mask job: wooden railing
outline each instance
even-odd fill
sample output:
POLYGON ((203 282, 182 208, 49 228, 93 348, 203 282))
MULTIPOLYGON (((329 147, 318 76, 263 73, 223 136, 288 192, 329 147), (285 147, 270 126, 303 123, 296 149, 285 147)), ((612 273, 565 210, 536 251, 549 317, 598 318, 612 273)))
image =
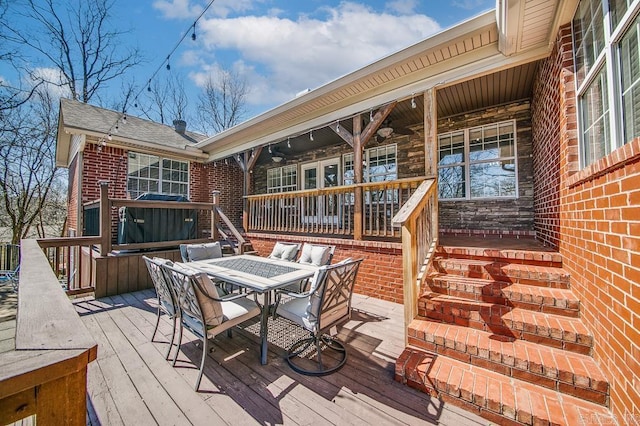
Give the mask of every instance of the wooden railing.
POLYGON ((79 317, 49 266, 47 259, 36 240, 22 240, 21 245, 21 269, 18 289, 19 293, 15 337, 15 349, 0 353, 0 424, 9 424, 34 415, 37 423, 44 425, 86 425, 86 407, 87 365, 97 358, 97 345, 79 317))
POLYGON ((69 295, 91 292, 94 288, 94 284, 93 276, 95 275, 93 258, 99 253, 96 250, 101 241, 100 237, 65 237, 61 238, 53 238, 37 239, 38 243, 42 249, 56 278, 69 295))
POLYGON ((402 240, 403 274, 404 307, 405 315, 405 344, 407 344, 407 332, 409 323, 416 317, 418 300, 420 290, 425 279, 436 248, 438 236, 437 186, 435 178, 424 181, 393 219, 394 223, 401 226, 402 240))
POLYGON ((392 219, 426 178, 420 177, 400 180, 341 186, 319 189, 247 196, 249 216, 248 231, 264 232, 301 233, 343 236, 353 236, 357 234, 369 237, 399 238, 399 228, 392 223, 392 219), (355 210, 355 199, 357 191, 362 191, 362 213, 355 210))

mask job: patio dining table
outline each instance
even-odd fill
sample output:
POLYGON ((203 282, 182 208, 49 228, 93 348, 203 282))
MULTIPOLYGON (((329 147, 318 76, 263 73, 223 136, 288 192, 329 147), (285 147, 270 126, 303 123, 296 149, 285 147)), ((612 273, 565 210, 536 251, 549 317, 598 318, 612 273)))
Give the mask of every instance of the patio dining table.
POLYGON ((239 256, 211 259, 190 262, 189 267, 208 274, 212 277, 247 289, 263 295, 263 302, 261 316, 260 334, 261 342, 261 365, 267 365, 268 335, 268 320, 270 313, 272 291, 313 276, 318 267, 311 265, 249 255, 239 255, 239 256))

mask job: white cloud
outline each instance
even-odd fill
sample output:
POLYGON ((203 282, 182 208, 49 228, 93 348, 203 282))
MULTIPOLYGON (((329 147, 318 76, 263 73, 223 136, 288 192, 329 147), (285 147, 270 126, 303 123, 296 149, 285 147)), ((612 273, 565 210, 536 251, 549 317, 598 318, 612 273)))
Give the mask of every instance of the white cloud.
POLYGON ((45 81, 44 85, 42 89, 47 91, 53 98, 70 97, 71 93, 67 85, 61 85, 63 79, 60 71, 56 68, 37 68, 32 71, 31 77, 25 77, 24 81, 24 85, 32 88, 36 81, 45 81))
MULTIPOLYGON (((296 21, 275 16, 243 16, 230 19, 204 19, 198 24, 203 37, 198 37, 219 61, 224 53, 233 52, 245 65, 245 71, 253 90, 250 103, 272 105, 291 99, 300 90, 316 87, 414 43, 438 31, 440 27, 431 17, 415 14, 398 16, 390 13, 377 13, 367 6, 350 2, 343 2, 336 8, 323 8, 326 19, 310 18, 302 15, 296 21)), ((402 2, 408 4, 411 0, 402 2)))
POLYGON ((159 10, 166 18, 175 19, 184 19, 197 17, 202 12, 203 8, 199 5, 195 5, 191 6, 190 0, 156 0, 153 4, 154 8, 159 10))
POLYGON ((387 3, 386 8, 392 11, 400 14, 407 15, 414 13, 417 6, 417 0, 394 0, 387 3))

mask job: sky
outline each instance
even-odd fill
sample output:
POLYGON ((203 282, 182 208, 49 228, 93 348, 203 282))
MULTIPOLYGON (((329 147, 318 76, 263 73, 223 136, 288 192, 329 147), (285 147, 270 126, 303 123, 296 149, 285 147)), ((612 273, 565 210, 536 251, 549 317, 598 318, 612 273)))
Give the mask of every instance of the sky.
MULTIPOLYGON (((195 108, 197 95, 209 74, 221 68, 231 70, 244 77, 249 87, 246 118, 260 114, 293 98, 302 91, 316 88, 465 20, 495 7, 495 0, 357 0, 345 1, 323 0, 216 0, 196 24, 196 41, 191 41, 192 25, 210 0, 114 0, 113 17, 119 28, 131 30, 123 39, 123 47, 138 47, 145 58, 144 64, 129 72, 125 79, 134 80, 140 85, 140 96, 145 96, 146 83, 158 69, 155 79, 164 78, 169 73, 177 75, 183 81, 190 99, 190 107, 195 108), (187 35, 170 58, 171 71, 165 69, 167 56, 185 33, 187 35)), ((112 96, 117 97, 119 88, 114 84, 111 91, 112 96)), ((0 63, 0 78, 9 79, 3 69, 0 63)))

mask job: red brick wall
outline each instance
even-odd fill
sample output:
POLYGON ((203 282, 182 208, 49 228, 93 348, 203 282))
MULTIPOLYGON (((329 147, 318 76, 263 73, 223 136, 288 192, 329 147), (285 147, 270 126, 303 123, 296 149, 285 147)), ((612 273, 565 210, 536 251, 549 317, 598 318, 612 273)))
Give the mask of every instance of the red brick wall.
POLYGON ((76 235, 80 235, 78 228, 78 199, 79 193, 78 182, 79 176, 78 157, 77 155, 71 163, 68 170, 68 181, 67 208, 67 229, 76 231, 76 235))
POLYGON ((571 60, 571 40, 568 26, 560 31, 554 54, 541 66, 533 101, 536 111, 534 115, 534 128, 549 125, 557 129, 557 136, 547 129, 536 129, 534 144, 540 144, 535 154, 549 162, 549 152, 557 153, 558 161, 553 162, 551 174, 540 157, 534 160, 539 166, 537 170, 539 188, 548 188, 548 199, 559 198, 559 232, 545 220, 538 221, 541 230, 552 236, 557 235, 557 242, 565 270, 571 274, 571 289, 581 301, 581 317, 594 335, 594 357, 611 383, 610 407, 622 425, 629 414, 640 414, 640 139, 636 139, 579 172, 575 98, 571 60), (556 106, 545 97, 555 88, 561 94, 556 106), (550 189, 556 186, 559 191, 557 195, 550 189), (556 172, 560 182, 555 184, 556 172))
POLYGON ((127 152, 120 148, 109 147, 109 146, 98 149, 98 145, 87 143, 84 153, 84 163, 82 179, 82 203, 96 200, 100 198, 100 181, 109 181, 109 198, 127 198, 126 192, 127 172, 127 152))
MULTIPOLYGON (((402 252, 400 243, 378 242, 370 242, 302 236, 287 236, 286 241, 299 242, 306 242, 336 246, 333 263, 338 262, 349 257, 355 259, 364 259, 359 270, 354 292, 360 294, 380 299, 402 304, 403 298, 402 252)), ((265 234, 251 233, 249 237, 254 249, 262 256, 266 256, 270 254, 276 241, 283 241, 282 236, 265 234)))

